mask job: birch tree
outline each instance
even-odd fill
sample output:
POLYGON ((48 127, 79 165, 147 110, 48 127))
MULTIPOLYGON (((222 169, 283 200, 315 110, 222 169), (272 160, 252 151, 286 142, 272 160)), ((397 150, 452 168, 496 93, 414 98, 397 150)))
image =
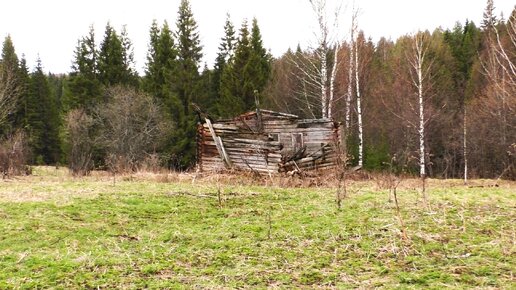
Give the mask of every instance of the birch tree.
POLYGON ((507 109, 507 114, 515 114, 515 108, 511 106, 511 101, 516 93, 516 5, 506 24, 499 27, 505 28, 506 31, 499 31, 499 30, 495 23, 490 23, 491 27, 488 27, 488 32, 489 55, 491 66, 485 69, 487 76, 494 86, 495 92, 499 97, 501 102, 501 106, 507 109), (506 34, 508 41, 503 42, 501 34, 506 34))
POLYGON ((310 5, 315 15, 317 22, 317 27, 314 32, 315 38, 315 44, 307 53, 295 54, 292 60, 299 74, 295 76, 301 80, 303 84, 295 93, 300 101, 310 108, 311 115, 329 119, 333 116, 334 104, 336 100, 335 85, 337 78, 340 43, 338 35, 338 22, 340 18, 342 1, 338 1, 337 6, 328 9, 326 0, 309 0, 310 5), (334 12, 333 17, 329 16, 329 11, 334 12), (315 111, 318 108, 319 112, 315 111))
POLYGON ((511 158, 511 151, 516 141, 514 137, 516 133, 516 85, 516 5, 509 18, 506 22, 496 20, 492 13, 493 8, 493 1, 490 0, 484 14, 485 19, 483 23, 486 36, 486 52, 481 58, 482 69, 486 77, 488 82, 484 92, 484 97, 481 102, 482 114, 485 118, 492 121, 494 125, 490 129, 491 139, 486 142, 492 150, 497 152, 496 163, 497 169, 502 171, 502 175, 512 166, 514 162, 511 158))
POLYGON ((354 62, 355 58, 354 55, 355 39, 356 29, 357 29, 355 20, 356 18, 356 14, 354 11, 352 18, 350 32, 350 44, 348 70, 348 80, 346 97, 345 108, 345 121, 346 135, 348 135, 350 127, 351 119, 351 105, 353 90, 353 74, 354 62))
POLYGON ((419 125, 418 129, 419 147, 419 168, 420 176, 423 180, 426 176, 425 145, 425 125, 427 121, 425 118, 425 98, 424 93, 426 88, 425 83, 429 75, 431 65, 427 63, 428 44, 424 33, 420 32, 414 36, 412 47, 411 55, 408 55, 408 59, 411 69, 411 77, 413 85, 417 91, 418 103, 418 111, 419 125))
MULTIPOLYGON (((354 45, 354 55, 355 59, 354 64, 356 92, 357 119, 358 127, 359 148, 358 155, 358 164, 359 168, 363 167, 363 133, 362 110, 362 103, 360 91, 359 65, 358 45, 358 41, 353 41, 354 45)), ((353 23, 353 28, 351 29, 356 29, 357 25, 356 23, 356 19, 354 16, 353 23)))

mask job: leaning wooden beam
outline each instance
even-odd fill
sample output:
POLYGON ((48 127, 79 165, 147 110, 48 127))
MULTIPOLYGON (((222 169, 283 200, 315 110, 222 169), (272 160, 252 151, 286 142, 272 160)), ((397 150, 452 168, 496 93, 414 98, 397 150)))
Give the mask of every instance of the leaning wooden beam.
POLYGON ((227 168, 231 168, 231 162, 228 156, 225 151, 221 138, 216 135, 211 122, 208 118, 205 118, 206 122, 208 126, 212 137, 214 141, 218 151, 219 155, 227 168))
POLYGON ((217 136, 218 142, 220 145, 221 150, 226 164, 227 164, 228 168, 230 168, 232 167, 231 158, 230 160, 229 156, 226 151, 221 138, 220 136, 217 136))

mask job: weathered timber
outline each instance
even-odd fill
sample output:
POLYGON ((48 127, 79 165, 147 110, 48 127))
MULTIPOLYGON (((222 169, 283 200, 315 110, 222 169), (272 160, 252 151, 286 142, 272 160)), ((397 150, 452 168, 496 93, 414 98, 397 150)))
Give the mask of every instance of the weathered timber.
POLYGON ((198 131, 198 160, 201 170, 219 170, 225 167, 262 173, 270 173, 287 172, 293 170, 317 170, 321 168, 331 168, 337 165, 336 153, 334 152, 335 142, 340 142, 340 125, 330 119, 301 119, 294 115, 264 110, 260 110, 261 121, 256 111, 243 114, 232 119, 220 120, 212 123, 207 120, 205 124, 200 125, 198 131))
POLYGON ((206 118, 205 120, 207 125, 208 125, 211 135, 212 138, 215 142, 219 155, 224 162, 228 168, 231 168, 231 162, 226 153, 222 142, 220 138, 216 134, 213 127, 211 122, 210 119, 206 118))

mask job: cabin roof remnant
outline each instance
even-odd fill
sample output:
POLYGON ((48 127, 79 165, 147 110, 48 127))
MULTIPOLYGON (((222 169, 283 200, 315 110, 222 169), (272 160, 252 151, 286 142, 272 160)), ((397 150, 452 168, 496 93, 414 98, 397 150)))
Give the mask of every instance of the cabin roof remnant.
POLYGON ((253 171, 259 173, 275 173, 334 168, 337 164, 337 149, 340 138, 340 124, 330 119, 303 119, 291 114, 261 109, 245 113, 230 119, 225 119, 212 122, 206 118, 204 123, 199 125, 197 137, 197 159, 200 170, 210 171, 228 168, 253 171))
MULTIPOLYGON (((260 109, 262 110, 259 110, 260 113, 263 114, 273 117, 280 118, 292 119, 292 118, 296 119, 300 118, 297 115, 279 112, 268 110, 260 109)), ((240 118, 244 117, 255 116, 257 115, 258 111, 251 111, 250 112, 244 113, 237 117, 235 118, 240 118)))

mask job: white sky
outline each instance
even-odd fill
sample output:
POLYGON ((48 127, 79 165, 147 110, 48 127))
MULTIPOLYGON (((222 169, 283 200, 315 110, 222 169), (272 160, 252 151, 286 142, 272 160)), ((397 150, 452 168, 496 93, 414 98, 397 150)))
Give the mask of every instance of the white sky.
MULTIPOLYGON (((137 71, 142 72, 144 67, 149 35, 149 28, 154 18, 161 24, 166 19, 174 29, 180 0, 147 0, 143 1, 123 0, 89 0, 85 1, 69 0, 10 0, 2 3, 2 15, 0 19, 0 41, 10 33, 18 56, 25 54, 29 67, 34 67, 37 54, 41 57, 45 70, 55 73, 64 73, 70 71, 73 54, 78 39, 87 34, 90 24, 94 25, 98 44, 103 36, 105 26, 108 21, 119 31, 122 25, 126 24, 129 36, 133 42, 137 71)), ((212 67, 219 43, 222 36, 226 13, 231 13, 231 18, 237 29, 244 18, 250 19, 257 17, 265 47, 269 49, 274 56, 279 56, 289 48, 295 48, 299 42, 304 48, 313 38, 315 19, 307 0, 190 0, 194 15, 199 27, 205 62, 212 67)), ((401 35, 414 32, 419 29, 452 28, 457 21, 473 20, 478 26, 487 0, 356 0, 356 4, 361 10, 359 21, 360 28, 375 41, 382 36, 393 39, 401 35)), ((496 14, 502 12, 507 17, 515 5, 514 0, 495 0, 496 14)), ((348 7, 339 25, 343 38, 347 33, 350 20, 349 13, 352 7, 348 7)), ((329 0, 328 8, 335 7, 334 0, 329 0)))

